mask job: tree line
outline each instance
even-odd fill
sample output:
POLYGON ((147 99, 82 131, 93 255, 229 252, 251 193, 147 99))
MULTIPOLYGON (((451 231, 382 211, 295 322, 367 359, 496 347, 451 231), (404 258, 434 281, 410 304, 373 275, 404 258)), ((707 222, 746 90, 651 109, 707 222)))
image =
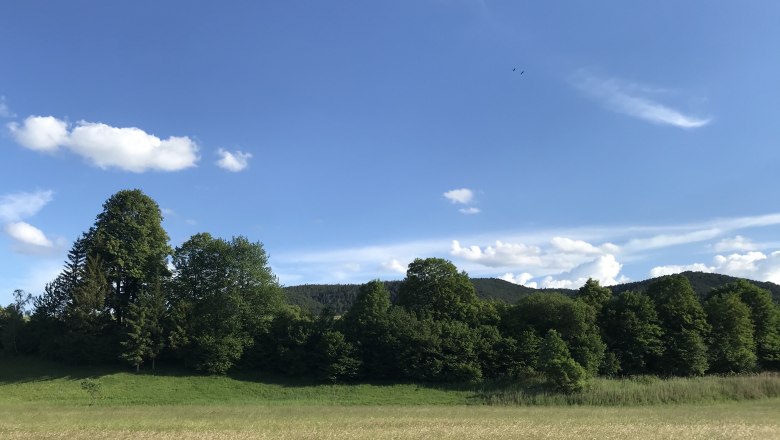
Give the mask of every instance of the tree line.
POLYGON ((326 308, 315 315, 287 302, 261 243, 237 236, 228 240, 200 232, 172 250, 157 203, 139 190, 123 190, 107 199, 93 226, 74 242, 61 273, 36 298, 17 290, 12 305, 0 308, 0 344, 5 355, 28 354, 79 364, 89 364, 122 361, 134 369, 155 368, 159 360, 209 374, 224 374, 233 369, 259 370, 332 382, 356 380, 455 382, 542 377, 555 389, 566 392, 581 390, 594 375, 628 375, 695 376, 710 373, 739 373, 780 368, 780 309, 767 291, 743 280, 716 288, 701 301, 685 277, 673 276, 657 280, 644 292, 625 291, 615 294, 591 279, 572 296, 548 292, 532 293, 513 305, 480 299, 467 275, 445 259, 415 259, 393 295, 380 280, 362 285, 348 310, 339 317, 326 308))

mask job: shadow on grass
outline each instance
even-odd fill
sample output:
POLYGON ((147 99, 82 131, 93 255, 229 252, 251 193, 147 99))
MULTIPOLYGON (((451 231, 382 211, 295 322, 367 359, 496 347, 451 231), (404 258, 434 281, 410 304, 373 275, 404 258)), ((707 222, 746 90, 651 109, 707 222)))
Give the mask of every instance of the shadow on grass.
MULTIPOLYGON (((210 377, 214 376, 164 362, 158 362, 155 370, 144 364, 137 374, 133 368, 121 363, 93 365, 77 365, 43 359, 32 356, 17 356, 13 357, 0 357, 0 385, 9 384, 38 382, 62 379, 73 380, 98 379, 104 376, 123 373, 144 376, 170 377, 179 378, 210 377)), ((244 369, 230 370, 224 377, 241 382, 268 384, 286 388, 305 388, 335 385, 342 387, 353 387, 366 386, 389 387, 401 385, 413 386, 422 389, 430 389, 444 391, 473 392, 475 401, 481 399, 480 395, 487 389, 497 389, 502 386, 499 382, 488 384, 458 383, 424 383, 405 381, 381 380, 367 380, 340 382, 334 383, 318 381, 312 378, 285 375, 277 373, 244 369)))

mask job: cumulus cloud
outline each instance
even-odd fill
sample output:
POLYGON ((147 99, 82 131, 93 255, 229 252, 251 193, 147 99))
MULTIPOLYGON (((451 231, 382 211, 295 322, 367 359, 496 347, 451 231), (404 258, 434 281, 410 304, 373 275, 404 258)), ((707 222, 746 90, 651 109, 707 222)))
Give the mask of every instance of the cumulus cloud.
POLYGON ((21 125, 15 122, 9 123, 8 127, 13 137, 17 143, 27 148, 38 151, 51 152, 55 151, 62 145, 66 144, 68 140, 68 127, 66 122, 57 119, 51 116, 29 116, 21 125))
POLYGON ((482 211, 478 208, 474 207, 470 207, 466 208, 463 208, 459 209, 459 212, 465 215, 472 215, 480 213, 482 211))
POLYGON ((546 276, 540 285, 545 288, 555 288, 576 289, 582 286, 590 278, 598 280, 601 285, 608 286, 629 281, 625 276, 619 276, 623 265, 619 263, 614 255, 609 254, 600 256, 594 260, 581 264, 569 272, 561 274, 557 276, 546 276))
MULTIPOLYGON (((418 257, 440 257, 452 259, 454 264, 474 277, 500 277, 507 280, 527 284, 536 283, 538 287, 553 286, 576 286, 591 276, 606 284, 628 280, 625 275, 633 277, 655 266, 653 276, 687 270, 716 271, 714 259, 710 264, 683 261, 679 266, 661 266, 656 259, 667 258, 662 250, 684 245, 703 244, 674 250, 675 259, 685 251, 699 252, 707 248, 705 244, 742 233, 742 230, 780 225, 780 214, 769 214, 760 216, 713 219, 695 223, 663 225, 631 225, 545 230, 541 229, 498 234, 432 239, 381 245, 324 250, 301 250, 291 253, 274 253, 274 259, 279 271, 298 275, 307 283, 332 282, 333 271, 343 271, 343 265, 355 261, 363 262, 360 272, 349 273, 349 282, 364 282, 376 278, 377 274, 402 276, 406 269, 400 262, 393 271, 392 259, 407 263, 418 257)), ((777 250, 780 245, 762 242, 759 246, 766 258, 760 260, 758 255, 741 258, 730 256, 727 252, 722 255, 728 262, 716 263, 720 267, 735 271, 741 263, 743 272, 747 272, 750 267, 744 260, 753 260, 754 272, 749 278, 780 281, 780 264, 773 265, 780 257, 768 249, 777 250)))
POLYGON ((487 246, 483 248, 475 245, 463 248, 458 240, 453 240, 451 245, 450 254, 454 256, 463 258, 470 261, 478 262, 486 266, 495 267, 520 266, 538 266, 542 264, 541 256, 542 252, 540 248, 536 246, 530 246, 520 243, 513 244, 500 241, 496 241, 494 245, 487 246))
POLYGON ((527 287, 533 288, 537 288, 538 284, 536 282, 530 281, 534 278, 532 274, 526 272, 516 275, 512 273, 506 273, 498 278, 509 282, 527 287))
POLYGON ((53 192, 49 190, 45 191, 23 192, 7 194, 0 196, 0 221, 8 222, 12 222, 35 215, 41 209, 53 199, 53 192))
POLYGON ((28 245, 50 248, 53 247, 53 243, 49 240, 41 230, 25 222, 14 222, 6 225, 6 232, 14 239, 20 243, 28 245))
POLYGON ((445 198, 456 204, 469 204, 474 198, 474 194, 472 190, 465 188, 456 189, 445 192, 443 195, 445 198))
POLYGON ((767 254, 756 251, 751 251, 743 254, 735 253, 727 255, 716 255, 711 265, 700 263, 695 263, 687 265, 671 266, 659 266, 651 269, 650 274, 653 277, 678 273, 689 270, 696 271, 718 273, 762 281, 768 281, 780 284, 780 250, 767 254))
POLYGON ((19 144, 27 148, 39 151, 53 152, 61 148, 65 148, 81 156, 100 168, 115 168, 138 173, 151 170, 166 171, 176 171, 194 166, 198 159, 196 143, 189 138, 172 136, 164 140, 135 127, 114 127, 101 123, 79 121, 69 132, 69 126, 66 122, 50 116, 29 116, 22 124, 12 123, 8 125, 12 135, 19 144))
MULTIPOLYGON (((587 242, 580 240, 575 240, 563 237, 553 237, 550 242, 552 247, 560 251, 570 253, 568 252, 587 254, 598 254, 602 252, 600 249, 587 242)), ((610 244, 608 245, 615 246, 610 244)))
POLYGON ((705 272, 709 273, 713 270, 705 264, 697 263, 688 265, 670 265, 653 267, 649 273, 650 277, 653 278, 680 273, 688 271, 701 272, 705 272))
POLYGON ((702 127, 710 123, 712 119, 688 115, 680 111, 656 101, 656 96, 668 91, 614 79, 605 79, 580 71, 572 78, 575 86, 613 111, 621 113, 656 124, 669 125, 681 128, 690 129, 702 127))
POLYGON ((713 248, 716 252, 743 251, 750 251, 755 250, 759 247, 750 240, 740 235, 738 235, 733 238, 727 238, 723 239, 714 245, 713 248))
POLYGON ((239 151, 231 152, 220 148, 217 153, 221 158, 216 163, 219 167, 232 172, 239 172, 247 168, 249 164, 249 160, 252 156, 252 154, 239 151))

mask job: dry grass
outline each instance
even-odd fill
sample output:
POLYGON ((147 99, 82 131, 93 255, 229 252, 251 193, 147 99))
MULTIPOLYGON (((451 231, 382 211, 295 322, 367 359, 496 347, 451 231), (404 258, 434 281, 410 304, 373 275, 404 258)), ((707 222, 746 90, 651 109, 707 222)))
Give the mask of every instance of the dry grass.
POLYGON ((759 401, 705 405, 679 405, 612 408, 608 407, 536 407, 436 406, 269 406, 227 405, 189 406, 177 405, 152 407, 136 406, 102 406, 73 408, 32 404, 0 405, 0 438, 5 439, 229 439, 438 439, 447 438, 470 439, 653 439, 780 439, 780 398, 759 401))

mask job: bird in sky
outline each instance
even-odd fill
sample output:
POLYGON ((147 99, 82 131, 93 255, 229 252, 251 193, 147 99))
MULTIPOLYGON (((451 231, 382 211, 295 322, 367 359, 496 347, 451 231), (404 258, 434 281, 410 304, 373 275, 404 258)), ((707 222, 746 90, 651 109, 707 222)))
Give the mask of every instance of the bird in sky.
MULTIPOLYGON (((520 75, 524 74, 524 70, 523 69, 520 73, 520 75)), ((517 70, 517 68, 513 68, 513 72, 517 70)))

